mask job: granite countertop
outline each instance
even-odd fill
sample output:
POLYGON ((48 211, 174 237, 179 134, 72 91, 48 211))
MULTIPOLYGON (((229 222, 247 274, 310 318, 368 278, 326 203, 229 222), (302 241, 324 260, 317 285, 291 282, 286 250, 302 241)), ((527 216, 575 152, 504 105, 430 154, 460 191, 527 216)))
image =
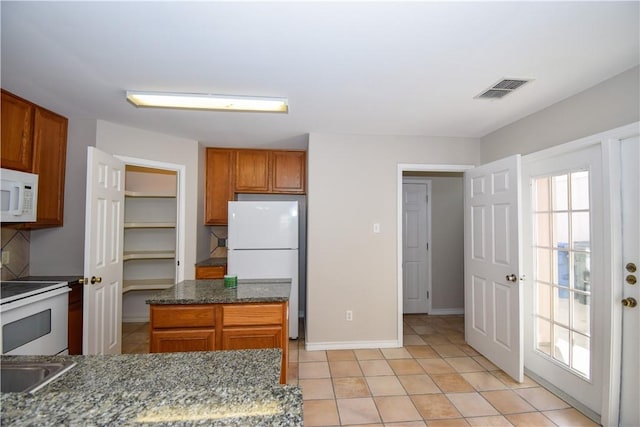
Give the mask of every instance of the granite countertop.
POLYGON ((13 360, 40 361, 70 360, 77 363, 75 367, 34 394, 20 393, 1 393, 2 425, 169 425, 173 426, 202 425, 226 426, 230 425, 273 426, 302 426, 302 396, 299 387, 278 384, 280 372, 281 349, 251 350, 181 353, 160 353, 133 355, 82 356, 2 356, 2 362, 13 360))
POLYGON ((196 267, 200 267, 219 266, 226 266, 227 264, 227 258, 219 257, 215 257, 213 258, 209 258, 196 264, 196 267))
POLYGON ((270 279, 238 280, 237 288, 225 288, 222 278, 214 280, 189 280, 181 282, 168 289, 160 291, 146 300, 146 304, 206 304, 229 303, 265 302, 283 302, 289 299, 291 283, 291 279, 270 279))

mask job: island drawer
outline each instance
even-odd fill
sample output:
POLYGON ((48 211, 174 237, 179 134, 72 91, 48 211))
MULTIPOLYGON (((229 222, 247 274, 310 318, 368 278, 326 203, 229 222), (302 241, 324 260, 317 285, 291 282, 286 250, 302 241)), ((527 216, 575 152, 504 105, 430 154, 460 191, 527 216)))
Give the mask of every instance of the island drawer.
POLYGON ((222 322, 224 326, 234 326, 279 325, 285 322, 286 310, 286 304, 282 303, 276 304, 235 304, 222 306, 222 322))
POLYGON ((153 328, 192 328, 214 326, 215 322, 215 308, 211 305, 151 305, 151 324, 153 328))

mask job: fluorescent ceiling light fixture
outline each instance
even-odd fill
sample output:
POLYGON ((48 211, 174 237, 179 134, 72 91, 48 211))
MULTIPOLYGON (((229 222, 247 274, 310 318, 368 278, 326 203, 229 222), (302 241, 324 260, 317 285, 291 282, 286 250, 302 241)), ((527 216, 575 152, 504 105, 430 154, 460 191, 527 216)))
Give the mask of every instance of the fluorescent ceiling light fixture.
POLYGON ((126 99, 138 107, 146 107, 184 109, 196 109, 226 111, 267 112, 288 113, 288 101, 286 98, 264 97, 255 97, 224 95, 177 93, 126 91, 126 99))

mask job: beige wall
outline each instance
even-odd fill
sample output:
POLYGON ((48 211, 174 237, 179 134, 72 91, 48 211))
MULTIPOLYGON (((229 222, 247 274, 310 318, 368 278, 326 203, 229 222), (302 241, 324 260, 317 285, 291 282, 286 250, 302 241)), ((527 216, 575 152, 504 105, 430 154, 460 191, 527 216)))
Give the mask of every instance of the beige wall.
POLYGON ((309 139, 308 160, 308 282, 307 286, 306 341, 312 345, 336 344, 356 346, 374 342, 397 340, 398 325, 397 238, 397 176, 399 163, 426 164, 477 164, 479 160, 479 140, 468 138, 377 136, 356 135, 311 134, 309 139), (381 223, 381 234, 374 234, 371 229, 374 222, 381 223), (345 321, 345 310, 353 310, 353 322, 345 321))
POLYGON ((481 147, 482 164, 517 153, 526 154, 608 130, 640 120, 640 67, 635 67, 595 86, 513 123, 483 137, 481 147))
POLYGON ((111 154, 182 165, 186 166, 186 218, 184 273, 184 279, 194 279, 195 271, 197 244, 199 238, 207 239, 209 235, 200 237, 198 233, 203 229, 202 224, 203 213, 198 209, 199 187, 198 183, 199 163, 199 146, 197 141, 190 140, 118 125, 103 121, 98 121, 96 143, 97 148, 111 154))

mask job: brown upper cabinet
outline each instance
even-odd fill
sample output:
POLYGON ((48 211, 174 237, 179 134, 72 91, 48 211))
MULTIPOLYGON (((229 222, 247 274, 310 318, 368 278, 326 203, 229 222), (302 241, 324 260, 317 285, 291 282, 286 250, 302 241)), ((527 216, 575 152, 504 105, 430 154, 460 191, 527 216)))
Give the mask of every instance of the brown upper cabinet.
POLYGON ((20 171, 31 172, 32 168, 32 148, 33 144, 32 139, 34 105, 3 90, 2 89, 1 102, 1 141, 2 147, 0 160, 2 167, 20 171))
POLYGON ((236 154, 235 181, 235 192, 256 192, 263 193, 269 191, 269 151, 263 150, 238 150, 236 154))
POLYGON ((233 176, 233 168, 235 156, 235 150, 227 149, 207 148, 206 173, 205 208, 205 223, 213 225, 226 225, 228 213, 227 202, 234 199, 233 176))
POLYGON ((227 215, 227 202, 235 199, 235 193, 297 194, 306 194, 306 152, 290 150, 232 149, 222 148, 207 148, 206 184, 205 205, 205 223, 211 225, 224 225, 228 224, 227 215))
POLYGON ((305 193, 306 163, 306 152, 302 151, 271 151, 271 178, 271 190, 275 193, 305 193))
POLYGON ((40 228, 63 226, 66 153, 68 120, 64 117, 43 108, 3 90, 2 91, 2 155, 0 161, 2 167, 39 174, 37 222, 19 224, 20 228, 40 228))

